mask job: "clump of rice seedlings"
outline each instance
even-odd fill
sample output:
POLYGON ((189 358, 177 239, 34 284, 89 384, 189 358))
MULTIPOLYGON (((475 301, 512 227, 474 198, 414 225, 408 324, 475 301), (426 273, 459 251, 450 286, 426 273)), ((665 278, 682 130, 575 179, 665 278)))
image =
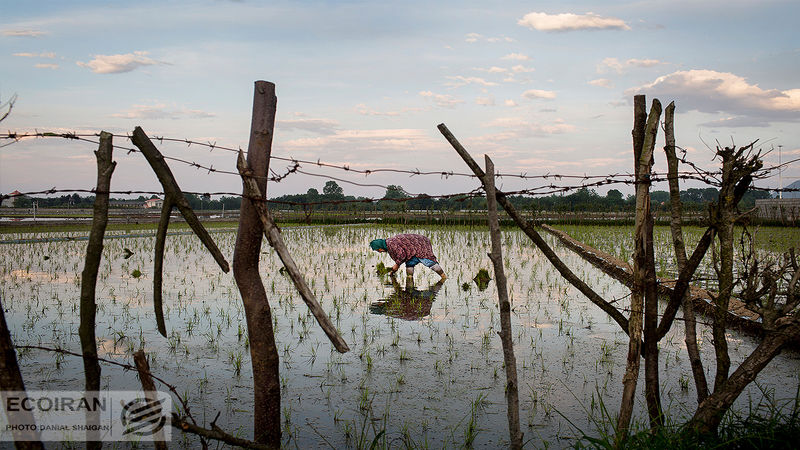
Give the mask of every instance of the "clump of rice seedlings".
POLYGON ((377 275, 382 276, 388 274, 391 270, 385 266, 383 262, 378 262, 376 266, 376 271, 377 275))
POLYGON ((491 278, 487 270, 483 268, 481 268, 473 279, 479 290, 482 291, 486 290, 491 279, 491 278))

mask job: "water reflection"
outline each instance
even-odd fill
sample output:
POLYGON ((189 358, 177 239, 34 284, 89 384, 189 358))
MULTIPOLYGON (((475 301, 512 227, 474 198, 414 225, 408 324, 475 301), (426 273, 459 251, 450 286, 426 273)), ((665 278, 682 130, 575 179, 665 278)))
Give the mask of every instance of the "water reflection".
POLYGON ((430 314, 433 301, 444 283, 441 279, 436 283, 430 286, 425 290, 420 290, 416 288, 412 277, 406 277, 406 286, 404 287, 398 282, 395 275, 391 274, 390 279, 393 292, 387 297, 370 305, 370 313, 390 316, 406 320, 417 320, 427 316, 430 314))

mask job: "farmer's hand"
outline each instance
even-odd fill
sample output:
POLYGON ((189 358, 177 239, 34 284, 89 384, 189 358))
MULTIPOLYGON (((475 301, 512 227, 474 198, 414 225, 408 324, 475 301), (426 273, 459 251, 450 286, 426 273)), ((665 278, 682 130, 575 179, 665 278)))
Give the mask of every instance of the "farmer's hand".
POLYGON ((398 271, 399 270, 399 266, 398 264, 394 264, 392 268, 391 267, 391 272, 394 273, 398 271))

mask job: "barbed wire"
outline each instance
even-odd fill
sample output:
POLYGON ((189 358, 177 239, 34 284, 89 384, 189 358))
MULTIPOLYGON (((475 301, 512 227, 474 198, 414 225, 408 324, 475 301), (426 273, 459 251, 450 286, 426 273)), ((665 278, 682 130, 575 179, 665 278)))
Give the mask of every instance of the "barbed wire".
MULTIPOLYGON (((311 161, 271 155, 271 159, 292 163, 281 175, 271 169, 271 177, 252 175, 257 179, 279 182, 293 174, 299 174, 333 180, 361 187, 374 187, 389 190, 390 186, 372 183, 363 183, 336 177, 300 170, 303 164, 335 169, 367 176, 378 173, 394 173, 415 176, 435 175, 444 178, 456 177, 477 178, 476 175, 443 170, 427 171, 388 168, 370 169, 355 169, 346 164, 340 165, 320 161, 311 161)), ((601 175, 590 175, 544 174, 540 175, 496 173, 497 178, 516 178, 526 180, 582 180, 579 184, 561 186, 551 183, 536 187, 505 192, 506 195, 526 195, 537 196, 564 193, 576 190, 617 184, 636 185, 634 174, 628 173, 621 173, 601 175)), ((9 132, 0 135, 0 139, 12 139, 11 143, 0 145, 1 148, 27 138, 59 138, 80 141, 99 145, 99 141, 90 138, 99 137, 100 133, 52 132, 41 132, 37 131, 22 133, 9 132)), ((699 181, 707 185, 719 187, 721 183, 718 176, 722 171, 707 171, 686 159, 687 150, 676 146, 681 152, 680 162, 689 166, 694 170, 678 172, 677 179, 699 181)), ((160 142, 185 143, 188 147, 192 145, 238 153, 243 149, 219 145, 215 142, 204 142, 153 135, 152 139, 160 142)), ((164 155, 164 159, 213 173, 240 176, 238 172, 216 168, 212 165, 207 166, 190 160, 164 155)), ((414 194, 403 191, 409 196, 398 200, 402 201, 420 197, 435 198, 451 198, 461 196, 474 197, 474 191, 443 195, 414 194)), ((766 178, 771 173, 800 160, 800 158, 774 166, 767 167, 754 174, 753 179, 766 178)), ((669 181, 668 174, 655 172, 649 178, 650 183, 669 181)), ((794 192, 800 189, 788 188, 779 189, 751 186, 752 189, 771 192, 794 192)), ((91 190, 79 189, 75 190, 54 188, 46 191, 39 191, 35 193, 76 192, 91 192, 91 190)), ((114 144, 113 147, 128 153, 141 152, 136 148, 114 144)), ((363 202, 387 200, 383 198, 373 198, 360 200, 336 200, 337 203, 348 202, 363 202)), ((111 134, 112 136, 130 140, 130 135, 111 134)), ((226 194, 241 196, 241 194, 227 193, 226 194)))

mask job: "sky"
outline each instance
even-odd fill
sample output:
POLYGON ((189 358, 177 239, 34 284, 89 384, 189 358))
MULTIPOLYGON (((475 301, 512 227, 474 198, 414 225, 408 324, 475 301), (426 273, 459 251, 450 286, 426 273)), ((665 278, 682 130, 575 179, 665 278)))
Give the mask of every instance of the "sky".
MULTIPOLYGON (((499 172, 508 174, 597 176, 632 173, 631 132, 634 94, 676 105, 676 142, 700 167, 715 169, 714 147, 758 143, 768 167, 800 157, 800 34, 794 21, 800 16, 800 2, 759 0, 657 1, 328 1, 2 1, 0 27, 0 105, 17 95, 12 112, 0 125, 1 133, 38 131, 118 134, 112 190, 162 190, 141 154, 124 151, 133 145, 123 137, 140 125, 148 134, 247 149, 255 80, 275 82, 278 101, 272 154, 364 170, 391 169, 465 173, 469 170, 436 128, 443 122, 481 164, 488 153, 499 172)), ((0 148, 0 192, 93 188, 96 179, 95 144, 56 138, 26 139, 0 148)), ((409 193, 449 194, 470 191, 480 184, 474 179, 458 176, 375 173, 368 176, 303 163, 304 174, 294 173, 268 187, 269 197, 321 188, 332 176, 348 195, 382 196, 388 184, 400 185, 409 193)), ((190 192, 242 192, 239 176, 203 170, 175 162, 170 165, 182 190, 190 192)), ((164 155, 235 173, 235 154, 196 145, 158 143, 164 155)), ((552 183, 575 185, 575 179, 503 179, 497 185, 504 190, 534 189, 552 183)), ((800 179, 800 162, 756 184, 773 189, 800 179)), ((664 171, 663 133, 659 133, 655 169, 664 171)), ((283 175, 290 163, 273 159, 271 169, 283 175)), ((596 189, 602 194, 612 187, 632 194, 630 185, 613 185, 596 189)))

